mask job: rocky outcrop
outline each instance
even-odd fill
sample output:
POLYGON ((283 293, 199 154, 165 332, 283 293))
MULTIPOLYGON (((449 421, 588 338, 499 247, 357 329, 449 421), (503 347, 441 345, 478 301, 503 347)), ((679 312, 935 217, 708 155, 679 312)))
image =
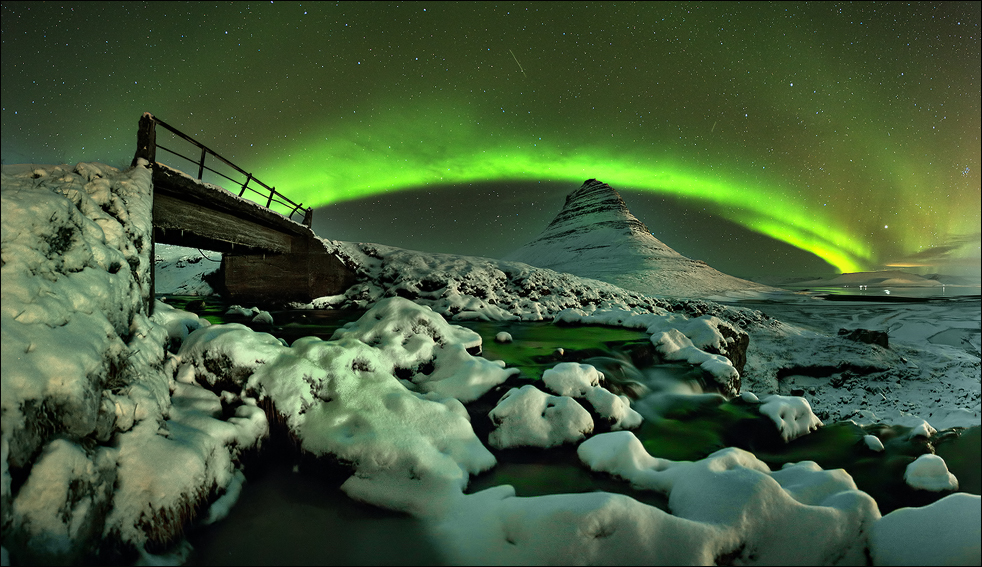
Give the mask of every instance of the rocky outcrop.
POLYGON ((885 348, 889 348, 889 340, 888 333, 884 331, 880 331, 863 329, 857 329, 851 330, 843 328, 838 331, 839 336, 846 339, 867 344, 875 344, 885 348))
POLYGON ((563 209, 536 239, 508 255, 503 259, 522 262, 535 266, 608 282, 623 288, 649 294, 679 297, 699 297, 777 290, 724 274, 701 262, 683 256, 656 238, 645 224, 631 214, 621 196, 610 186, 595 179, 589 179, 577 190, 567 196, 563 209))
POLYGON ((175 375, 176 359, 163 348, 205 321, 163 308, 151 318, 152 183, 149 164, 144 161, 123 172, 98 163, 69 166, 4 166, 2 174, 2 333, 2 375, 0 393, 0 461, 0 523, 5 564, 54 564, 103 563, 106 558, 131 564, 144 550, 162 549, 179 537, 185 524, 211 500, 219 497, 232 484, 241 452, 256 447, 267 431, 265 415, 254 403, 227 399, 175 375))

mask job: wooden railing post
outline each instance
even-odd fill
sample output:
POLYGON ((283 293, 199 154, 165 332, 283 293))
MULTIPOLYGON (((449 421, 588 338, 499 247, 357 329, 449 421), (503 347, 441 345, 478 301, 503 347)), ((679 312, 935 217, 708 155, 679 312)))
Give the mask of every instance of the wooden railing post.
POLYGON ((203 173, 204 165, 207 149, 202 145, 199 165, 198 178, 200 181, 203 177, 203 173))
POLYGON ((242 188, 239 194, 240 198, 245 192, 248 184, 250 182, 252 178, 252 174, 248 173, 246 181, 242 184, 242 188))
POLYGON ((142 116, 139 122, 138 131, 137 149, 134 156, 131 166, 135 166, 140 158, 145 159, 151 164, 155 163, 156 140, 155 137, 155 119, 150 113, 146 112, 142 116))

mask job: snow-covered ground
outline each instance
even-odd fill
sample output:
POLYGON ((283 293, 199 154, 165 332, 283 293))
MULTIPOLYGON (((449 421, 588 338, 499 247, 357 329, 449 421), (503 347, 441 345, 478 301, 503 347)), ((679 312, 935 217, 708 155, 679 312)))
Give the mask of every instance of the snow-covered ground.
POLYGON ((213 295, 215 291, 205 278, 218 270, 221 262, 221 253, 160 244, 155 244, 155 289, 157 294, 204 296, 213 295))
MULTIPOLYGON (((607 284, 511 262, 416 252, 373 244, 327 243, 355 267, 363 280, 342 295, 314 300, 307 308, 358 307, 369 311, 325 340, 306 337, 291 344, 239 324, 214 325, 158 302, 153 318, 147 317, 149 256, 149 170, 143 165, 121 172, 95 164, 37 169, 3 174, 3 419, 3 544, 5 561, 79 561, 116 548, 132 561, 173 541, 187 522, 221 519, 242 487, 241 456, 255 453, 273 423, 285 429, 303 451, 351 472, 342 488, 351 498, 418 517, 447 563, 702 563, 873 564, 980 563, 980 496, 950 490, 957 480, 927 443, 903 475, 910 488, 942 497, 926 507, 898 509, 882 517, 879 505, 842 469, 824 470, 808 460, 773 468, 749 451, 728 447, 691 463, 650 455, 639 434, 665 396, 720 395, 653 391, 634 400, 607 390, 596 367, 559 363, 539 381, 506 391, 488 414, 492 427, 487 448, 476 433, 468 406, 513 379, 516 370, 480 356, 481 335, 453 324, 453 320, 536 321, 624 326, 648 333, 655 357, 703 371, 712 389, 737 398, 785 441, 809 437, 828 423, 848 416, 862 423, 883 420, 912 427, 909 436, 929 438, 935 428, 979 425, 979 302, 895 314, 856 303, 820 312, 827 304, 778 305, 799 315, 776 319, 757 310, 697 300, 655 298, 607 284), (507 484, 467 494, 469 478, 496 466, 501 447, 547 447, 575 445, 582 467, 666 497, 667 511, 622 494, 599 492, 521 497, 507 484), (888 331, 888 347, 839 335, 838 328, 888 331)), ((891 440, 871 434, 862 441, 872 455, 891 440)))

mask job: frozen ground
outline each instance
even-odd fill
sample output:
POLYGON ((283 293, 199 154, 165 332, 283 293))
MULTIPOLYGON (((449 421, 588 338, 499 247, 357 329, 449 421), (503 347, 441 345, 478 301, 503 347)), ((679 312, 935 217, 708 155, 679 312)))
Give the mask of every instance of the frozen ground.
POLYGON ((786 353, 778 371, 756 374, 767 383, 755 383, 755 374, 748 373, 744 381, 756 390, 803 395, 822 419, 833 421, 851 419, 859 423, 882 422, 913 425, 923 419, 939 430, 951 427, 977 425, 980 419, 980 301, 978 297, 965 296, 941 301, 885 303, 881 302, 831 301, 804 297, 799 299, 764 303, 742 302, 738 305, 759 309, 784 323, 773 333, 754 335, 749 352, 750 368, 772 366, 774 353, 786 353), (820 350, 807 346, 809 342, 826 341, 812 337, 836 336, 842 328, 851 331, 862 329, 887 332, 889 348, 856 343, 844 349, 820 350), (857 357, 852 354, 857 349, 863 352, 857 357))
MULTIPOLYGON (((607 391, 594 368, 559 364, 539 382, 491 400, 492 434, 503 447, 574 446, 582 467, 664 496, 667 510, 621 494, 598 492, 521 497, 507 484, 467 494, 469 478, 495 467, 499 460, 476 433, 469 407, 512 379, 514 369, 480 356, 481 336, 453 324, 453 319, 560 321, 623 326, 647 332, 656 357, 703 371, 712 388, 730 395, 742 388, 740 412, 770 427, 778 443, 813 437, 839 411, 870 407, 854 419, 904 420, 911 439, 929 439, 934 427, 979 424, 978 301, 953 326, 917 333, 930 314, 895 316, 850 316, 845 328, 882 325, 892 334, 889 348, 839 336, 838 327, 779 321, 756 310, 699 300, 666 300, 518 263, 415 252, 371 244, 332 243, 357 268, 363 280, 344 294, 312 301, 313 307, 362 307, 369 311, 327 340, 307 337, 290 344, 239 324, 214 325, 159 303, 153 319, 146 317, 149 256, 149 172, 144 165, 122 172, 99 165, 3 172, 3 448, 2 516, 4 557, 16 561, 82 561, 108 552, 131 561, 173 543, 187 522, 217 520, 227 514, 242 486, 242 455, 254 455, 272 426, 285 432, 303 452, 348 473, 341 489, 352 498, 415 517, 446 563, 773 563, 830 564, 979 563, 980 496, 951 491, 953 480, 942 458, 913 459, 903 477, 934 504, 887 513, 842 469, 824 470, 809 460, 774 467, 743 449, 727 448, 690 463, 651 455, 641 440, 644 424, 665 398, 630 400, 607 391), (909 403, 909 412, 878 403, 871 382, 902 381, 892 393, 909 403), (828 379, 803 397, 789 395, 803 375, 828 379), (806 396, 831 413, 819 420, 806 396), (834 404, 833 393, 852 396, 850 404, 834 404)), ((670 399, 723 400, 718 394, 668 392, 670 399)), ((869 434, 862 445, 872 455, 892 441, 869 434)))
POLYGON ((221 258, 221 253, 160 244, 155 244, 155 285, 156 293, 162 294, 206 296, 216 293, 210 285, 204 278, 220 268, 221 258))

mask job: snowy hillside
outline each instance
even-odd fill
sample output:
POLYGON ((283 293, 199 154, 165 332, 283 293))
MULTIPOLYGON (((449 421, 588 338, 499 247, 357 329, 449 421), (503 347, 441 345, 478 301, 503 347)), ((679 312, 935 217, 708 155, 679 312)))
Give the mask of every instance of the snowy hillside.
POLYGON ((778 292, 778 290, 721 273, 701 261, 686 258, 657 239, 645 225, 631 214, 620 195, 607 184, 592 179, 568 196, 562 210, 536 239, 507 255, 505 259, 613 283, 623 288, 653 295, 681 297, 708 297, 713 296, 746 297, 762 292, 778 292))
POLYGON ((217 252, 207 252, 176 246, 155 244, 155 293, 160 294, 187 295, 198 295, 205 296, 214 294, 215 290, 205 279, 219 269, 221 261, 221 254, 217 252))

